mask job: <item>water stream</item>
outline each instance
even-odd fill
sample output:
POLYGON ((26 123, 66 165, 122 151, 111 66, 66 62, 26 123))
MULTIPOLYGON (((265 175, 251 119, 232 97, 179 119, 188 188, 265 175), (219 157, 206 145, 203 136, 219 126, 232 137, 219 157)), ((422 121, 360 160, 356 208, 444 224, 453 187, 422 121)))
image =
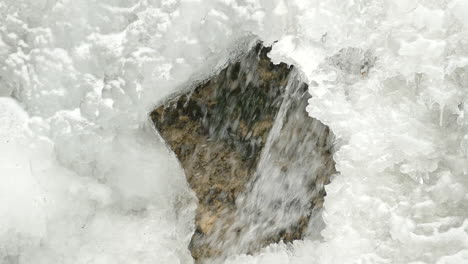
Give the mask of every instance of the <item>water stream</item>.
MULTIPOLYGON (((332 155, 333 136, 328 127, 308 116, 305 109, 309 95, 305 84, 301 81, 298 73, 294 69, 289 75, 284 98, 262 153, 254 175, 248 184, 246 190, 237 199, 235 216, 229 220, 234 222, 226 229, 226 225, 217 225, 217 234, 211 242, 211 246, 223 248, 223 253, 221 257, 210 261, 215 263, 219 262, 227 256, 242 253, 251 253, 271 243, 281 241, 288 242, 303 238, 309 225, 320 226, 320 223, 308 223, 312 215, 320 214, 325 193, 324 187, 329 181, 331 176, 335 171, 332 155)), ((314 221, 320 221, 318 216, 314 221)), ((321 230, 308 230, 312 232, 321 230)))
POLYGON ((252 253, 272 243, 287 242, 303 238, 307 233, 320 231, 320 212, 325 194, 324 185, 328 183, 334 171, 333 151, 332 146, 333 136, 328 127, 308 115, 305 109, 309 98, 308 88, 297 71, 283 63, 278 65, 272 64, 267 55, 270 49, 258 44, 240 60, 234 62, 211 79, 186 93, 175 97, 153 111, 152 118, 161 134, 180 161, 190 185, 197 195, 196 230, 191 240, 190 249, 195 261, 201 263, 220 263, 228 256, 240 253, 252 253))

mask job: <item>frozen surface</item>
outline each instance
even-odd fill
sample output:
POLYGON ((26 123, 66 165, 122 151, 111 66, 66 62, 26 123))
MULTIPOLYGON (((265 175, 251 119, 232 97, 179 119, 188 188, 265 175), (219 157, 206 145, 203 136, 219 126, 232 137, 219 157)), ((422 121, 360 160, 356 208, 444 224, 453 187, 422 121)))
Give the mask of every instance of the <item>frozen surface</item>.
POLYGON ((253 256, 233 256, 227 263, 468 263, 468 180, 467 175, 468 123, 464 118, 468 87, 468 3, 464 0, 242 0, 151 0, 129 1, 107 0, 2 0, 0 4, 0 97, 0 129, 0 263, 192 263, 187 247, 193 230, 193 211, 195 200, 173 155, 168 152, 148 122, 147 112, 165 96, 213 73, 255 39, 263 40, 268 45, 274 43, 271 59, 295 64, 309 84, 312 97, 308 112, 330 127, 338 139, 335 160, 339 172, 328 187, 325 202, 323 240, 307 238, 292 245, 274 245, 253 256))

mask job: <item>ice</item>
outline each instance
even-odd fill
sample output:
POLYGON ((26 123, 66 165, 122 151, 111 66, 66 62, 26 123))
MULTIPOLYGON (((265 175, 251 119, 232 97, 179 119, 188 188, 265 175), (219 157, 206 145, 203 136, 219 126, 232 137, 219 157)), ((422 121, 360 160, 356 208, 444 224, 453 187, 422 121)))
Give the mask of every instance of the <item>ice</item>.
POLYGON ((0 205, 0 212, 3 216, 0 223, 1 244, 4 245, 1 252, 8 250, 15 251, 15 242, 10 249, 4 247, 17 239, 19 244, 38 243, 38 240, 45 234, 45 217, 41 191, 37 183, 31 173, 31 162, 23 154, 28 151, 28 146, 25 142, 27 137, 27 114, 16 104, 14 100, 6 98, 0 98, 0 124, 1 128, 0 135, 0 165, 2 169, 2 177, 3 181, 0 190, 0 195, 2 203, 0 205), (21 236, 27 236, 22 242, 21 236))
MULTIPOLYGON (((319 1, 327 10, 334 9, 327 17, 336 17, 338 12, 344 17, 358 11, 353 28, 346 22, 334 21, 341 27, 327 27, 327 40, 324 45, 315 47, 305 43, 317 40, 317 33, 296 38, 297 53, 291 49, 280 55, 291 54, 297 66, 302 64, 301 48, 322 55, 324 50, 330 51, 316 68, 311 70, 311 63, 304 62, 303 72, 311 82, 317 83, 319 87, 309 86, 313 97, 309 103, 309 113, 331 127, 338 139, 339 149, 335 155, 339 173, 328 186, 323 218, 327 225, 322 232, 325 241, 308 248, 315 257, 294 257, 304 244, 296 243, 290 263, 313 262, 322 263, 443 263, 450 260, 468 263, 462 252, 467 248, 468 233, 464 228, 466 221, 466 174, 460 162, 466 159, 462 145, 466 127, 456 120, 463 117, 465 95, 465 85, 451 77, 465 71, 460 68, 448 68, 452 59, 458 60, 465 56, 464 40, 467 36, 462 17, 441 1, 420 1, 410 8, 404 3, 385 1, 345 1, 341 6, 331 1, 319 1), (376 57, 375 64, 360 75, 345 65, 364 67, 366 49, 376 57), (360 53, 349 52, 350 48, 363 50, 360 53)), ((258 263, 264 263, 262 255, 277 254, 279 258, 291 249, 284 247, 258 256, 258 263)), ((283 49, 280 39, 278 49, 283 49)), ((234 258, 233 263, 243 262, 234 258)))
POLYGON ((466 119, 468 47, 468 6, 465 0, 353 0, 245 0, 136 0, 70 1, 5 0, 0 3, 0 97, 0 136, 0 263, 192 263, 187 247, 193 230, 194 197, 174 156, 168 151, 148 121, 148 112, 169 94, 185 88, 211 75, 257 40, 273 46, 272 61, 293 63, 310 86, 309 114, 329 126, 337 138, 335 159, 339 173, 327 187, 323 218, 326 224, 320 241, 309 238, 286 245, 273 245, 256 254, 231 256, 229 263, 468 263, 467 152, 467 123, 466 119))
MULTIPOLYGON (((190 196, 179 195, 179 200, 173 200, 170 196, 160 197, 162 187, 167 190, 172 183, 144 178, 138 181, 132 181, 125 177, 125 173, 136 173, 133 166, 120 166, 120 171, 113 173, 112 183, 103 183, 88 177, 81 177, 55 161, 54 150, 51 140, 35 136, 28 128, 28 116, 13 99, 1 98, 0 103, 0 122, 1 128, 0 147, 0 165, 2 178, 0 211, 3 217, 0 222, 0 253, 3 263, 90 263, 118 263, 136 259, 141 263, 149 263, 161 260, 165 263, 190 262, 187 249, 181 248, 177 254, 177 244, 181 241, 188 243, 190 237, 186 235, 191 229, 191 220, 182 209, 188 207, 183 204, 190 202, 190 196), (152 199, 161 203, 149 202, 149 195, 153 195, 152 199), (182 208, 178 213, 172 208, 182 208), (113 189, 124 188, 121 192, 113 189)), ((133 151, 128 153, 120 163, 131 162, 140 167, 139 173, 144 176, 149 174, 141 169, 152 170, 174 177, 181 173, 179 168, 171 168, 174 172, 165 171, 159 167, 141 166, 145 159, 134 161, 133 151)), ((154 150, 158 148, 149 143, 153 138, 144 144, 149 150, 141 152, 148 158, 159 158, 154 150)), ((133 143, 122 136, 121 141, 133 143)), ((117 161, 116 157, 108 157, 117 161)), ((172 167, 166 166, 166 171, 172 167)))

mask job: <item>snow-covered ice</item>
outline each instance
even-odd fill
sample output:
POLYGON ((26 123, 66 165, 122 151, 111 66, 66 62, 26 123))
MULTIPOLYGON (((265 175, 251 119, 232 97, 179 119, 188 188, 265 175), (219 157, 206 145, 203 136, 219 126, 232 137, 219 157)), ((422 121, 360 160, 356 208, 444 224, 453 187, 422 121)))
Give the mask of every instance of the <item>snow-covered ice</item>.
POLYGON ((148 120, 148 112, 166 96, 213 74, 258 39, 272 46, 272 61, 294 64, 310 87, 309 114, 330 127, 337 139, 335 159, 338 172, 328 186, 323 217, 326 226, 320 239, 310 237, 289 245, 273 245, 252 256, 232 256, 226 263, 425 263, 450 264, 468 263, 468 158, 468 122, 465 118, 468 89, 468 3, 464 0, 136 0, 129 1, 108 0, 2 0, 0 6, 0 162, 0 263, 193 263, 187 248, 193 230, 195 199, 174 156, 166 148, 148 120))

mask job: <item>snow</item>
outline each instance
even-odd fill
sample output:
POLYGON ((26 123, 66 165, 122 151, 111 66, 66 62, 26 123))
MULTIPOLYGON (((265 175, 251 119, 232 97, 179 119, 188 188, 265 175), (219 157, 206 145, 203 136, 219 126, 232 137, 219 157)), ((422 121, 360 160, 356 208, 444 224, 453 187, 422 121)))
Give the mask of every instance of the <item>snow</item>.
POLYGON ((195 199, 174 156, 167 150, 147 119, 148 111, 165 97, 213 74, 257 39, 273 45, 272 61, 293 63, 301 71, 313 97, 308 108, 310 114, 329 126, 337 137, 335 160, 339 172, 328 186, 323 218, 326 224, 321 240, 306 238, 291 245, 273 245, 252 256, 231 256, 230 263, 468 263, 467 153, 468 147, 466 114, 468 54, 468 4, 462 0, 353 0, 245 0, 145 0, 123 1, 59 0, 55 1, 5 0, 0 3, 0 97, 0 146, 0 262, 11 263, 192 263, 187 247, 193 230, 195 199))

